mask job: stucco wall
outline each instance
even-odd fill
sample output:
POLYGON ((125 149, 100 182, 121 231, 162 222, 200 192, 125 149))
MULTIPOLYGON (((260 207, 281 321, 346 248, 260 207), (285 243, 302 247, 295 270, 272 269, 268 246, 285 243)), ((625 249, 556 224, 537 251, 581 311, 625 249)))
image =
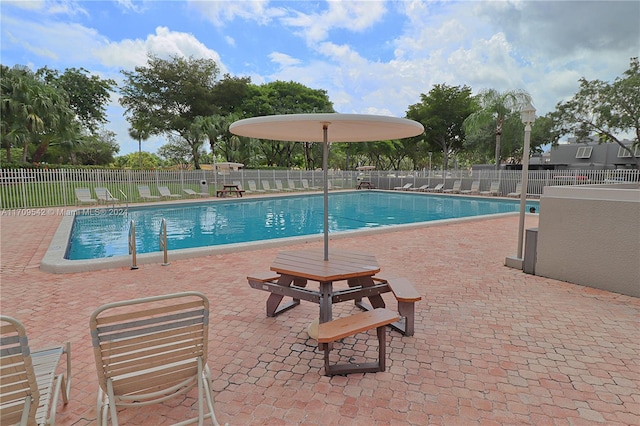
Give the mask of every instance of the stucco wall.
POLYGON ((555 187, 546 187, 541 198, 536 265, 534 272, 538 275, 628 295, 640 297, 640 185, 626 185, 555 187))

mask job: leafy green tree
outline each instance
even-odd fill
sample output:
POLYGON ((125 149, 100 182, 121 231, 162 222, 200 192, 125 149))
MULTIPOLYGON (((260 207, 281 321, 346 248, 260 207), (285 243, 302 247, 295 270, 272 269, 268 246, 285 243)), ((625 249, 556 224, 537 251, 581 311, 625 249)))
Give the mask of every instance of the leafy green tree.
MULTIPOLYGON (((192 147, 183 138, 177 137, 169 137, 168 142, 160 147, 158 150, 158 154, 167 164, 172 165, 181 164, 185 165, 193 162, 193 156, 192 147)), ((200 145, 198 157, 202 156, 205 152, 200 145)))
POLYGON ((182 138, 191 148, 195 169, 200 167, 198 160, 202 142, 202 135, 193 128, 194 119, 199 116, 206 117, 218 113, 220 109, 214 102, 213 91, 219 71, 214 60, 176 57, 166 60, 150 55, 146 66, 136 67, 134 71, 123 71, 125 81, 121 88, 122 95, 120 102, 125 108, 125 113, 130 123, 141 122, 147 123, 150 135, 158 134, 173 135, 182 138))
POLYGON ((250 93, 249 86, 251 82, 250 77, 235 77, 225 74, 222 79, 215 84, 212 90, 213 103, 219 108, 216 114, 224 116, 235 113, 242 114, 242 107, 250 93))
POLYGON ((95 133, 99 131, 100 126, 108 122, 106 111, 106 106, 110 100, 110 94, 116 86, 116 82, 111 79, 103 79, 96 75, 89 75, 89 71, 83 68, 68 68, 61 74, 57 71, 45 67, 38 70, 36 75, 41 76, 46 83, 58 88, 64 90, 68 98, 70 107, 74 112, 81 125, 91 133, 95 133))
POLYGON ((414 138, 414 141, 424 140, 428 143, 421 148, 429 151, 439 151, 443 153, 443 168, 447 170, 450 155, 462 149, 465 135, 463 129, 463 121, 477 109, 471 96, 471 89, 467 86, 449 86, 445 84, 437 84, 426 95, 421 93, 421 103, 408 106, 407 117, 423 124, 425 131, 424 135, 414 138))
POLYGON ((142 141, 149 139, 150 135, 150 131, 148 127, 145 122, 134 120, 131 126, 128 131, 129 136, 138 141, 138 153, 140 158, 139 161, 139 168, 142 169, 142 148, 141 150, 142 141))
MULTIPOLYGON (((246 117, 282 114, 334 112, 333 105, 329 99, 326 90, 312 89, 299 83, 293 82, 276 81, 259 86, 250 85, 246 100, 242 107, 246 117)), ((262 141, 258 146, 259 154, 265 158, 266 164, 287 167, 297 163, 296 155, 303 155, 307 169, 313 169, 322 164, 322 148, 318 148, 319 144, 305 144, 277 141, 262 141)))
POLYGON ((156 154, 143 151, 141 154, 137 153, 131 153, 121 156, 116 157, 113 161, 113 164, 116 168, 139 169, 139 159, 142 158, 142 169, 156 169, 162 167, 164 163, 162 159, 156 154))
POLYGON ((583 78, 579 80, 580 86, 579 90, 572 99, 557 104, 556 109, 551 116, 555 124, 555 132, 562 135, 573 134, 579 139, 583 139, 593 134, 597 135, 601 143, 616 143, 621 147, 629 152, 636 163, 636 167, 640 167, 639 160, 633 156, 633 151, 623 144, 618 134, 633 133, 633 146, 638 146, 640 137, 640 65, 637 57, 631 59, 629 69, 625 71, 623 77, 617 77, 613 83, 596 80, 589 81, 583 78))
POLYGON ((501 138, 503 133, 505 121, 513 112, 518 112, 532 101, 529 94, 522 90, 513 90, 500 93, 494 89, 484 89, 475 97, 480 108, 468 116, 464 121, 463 128, 467 136, 471 138, 478 137, 478 131, 481 136, 486 132, 486 126, 491 125, 495 130, 495 160, 496 170, 500 169, 501 159, 503 158, 501 146, 501 138))
POLYGON ((74 125, 74 114, 70 107, 66 92, 46 83, 28 68, 23 66, 15 66, 11 68, 2 65, 1 70, 2 89, 1 93, 2 117, 2 145, 7 151, 8 156, 12 146, 22 146, 22 161, 26 163, 30 145, 40 145, 38 152, 45 153, 47 145, 61 137, 69 137, 70 133, 77 129, 74 125))
POLYGON ((116 136, 114 132, 103 129, 93 134, 87 136, 78 144, 71 149, 72 160, 74 164, 93 165, 109 165, 114 161, 114 157, 119 151, 119 146, 116 141, 116 136))

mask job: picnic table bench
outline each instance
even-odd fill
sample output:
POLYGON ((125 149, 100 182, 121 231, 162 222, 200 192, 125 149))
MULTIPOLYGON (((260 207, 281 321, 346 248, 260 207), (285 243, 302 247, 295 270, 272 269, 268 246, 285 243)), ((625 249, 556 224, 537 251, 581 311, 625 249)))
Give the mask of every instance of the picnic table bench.
POLYGON ((216 190, 216 197, 226 197, 227 195, 234 194, 238 197, 242 197, 245 191, 240 189, 238 185, 232 184, 224 184, 222 189, 220 190, 216 190))

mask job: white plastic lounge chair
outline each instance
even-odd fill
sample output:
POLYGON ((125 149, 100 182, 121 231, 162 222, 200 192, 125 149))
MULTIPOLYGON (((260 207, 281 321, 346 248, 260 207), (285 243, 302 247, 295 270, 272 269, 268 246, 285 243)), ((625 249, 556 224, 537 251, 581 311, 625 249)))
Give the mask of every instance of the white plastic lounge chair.
POLYGON ((256 185, 256 182, 252 180, 248 180, 247 183, 249 187, 249 191, 247 192, 256 192, 263 193, 267 191, 259 189, 258 189, 256 185))
POLYGON ((425 191, 428 192, 442 192, 443 190, 444 185, 443 183, 439 183, 433 188, 429 188, 425 191))
POLYGON ((96 187, 94 188, 98 202, 103 202, 107 203, 111 202, 115 202, 119 201, 119 199, 112 196, 112 195, 107 188, 101 187, 96 187))
POLYGON ((319 190, 320 188, 321 187, 313 186, 309 186, 308 180, 306 179, 301 179, 302 186, 304 190, 319 190))
POLYGON ((495 196, 499 195, 499 191, 500 183, 499 181, 492 181, 490 187, 491 188, 487 191, 481 191, 480 194, 483 195, 490 195, 495 196))
POLYGON ((264 190, 264 191, 269 192, 276 192, 279 190, 274 188, 272 189, 270 186, 270 185, 269 181, 265 180, 262 180, 261 183, 264 190))
POLYGON ((71 382, 71 364, 70 343, 44 350, 30 350, 24 325, 14 318, 6 316, 0 316, 0 357, 2 361, 0 365, 0 425, 28 424, 54 425, 58 400, 61 391, 64 405, 68 404, 71 382), (66 372, 55 374, 63 354, 66 355, 66 372))
POLYGON ((181 194, 172 194, 167 186, 158 186, 158 190, 160 194, 161 197, 165 199, 177 198, 181 198, 181 194))
POLYGON ((190 189, 183 189, 184 192, 190 196, 195 198, 196 197, 200 196, 201 197, 207 197, 210 195, 207 193, 203 193, 195 192, 194 190, 190 189))
POLYGON ((240 191, 244 191, 246 194, 250 194, 252 191, 247 190, 249 189, 244 189, 242 186, 242 182, 241 182, 238 180, 234 180, 232 183, 236 186, 237 186, 240 191))
POLYGON ((303 188, 297 187, 296 188, 295 183, 292 179, 288 179, 288 187, 292 190, 300 191, 305 189, 303 188))
MULTIPOLYGON (((195 292, 180 293, 116 302, 101 306, 90 316, 90 329, 98 377, 97 424, 106 423, 109 414, 113 424, 118 425, 118 408, 155 404, 185 394, 195 387, 198 391, 197 398, 198 417, 179 424, 198 421, 201 426, 205 418, 210 418, 218 426, 214 411, 211 374, 207 362, 208 348, 209 302, 204 294, 195 292)), ((145 423, 153 424, 153 419, 146 419, 145 423)))
POLYGON ((469 190, 461 190, 460 193, 463 194, 478 194, 479 192, 480 185, 480 181, 473 181, 469 190))
POLYGON ((89 188, 75 188, 74 191, 75 191, 76 199, 76 205, 89 204, 96 204, 97 206, 98 201, 92 197, 91 193, 89 188))
POLYGON ((397 187, 392 188, 395 190, 402 190, 406 191, 410 189, 413 184, 412 183, 408 183, 403 186, 397 187))
POLYGON ((522 190, 522 185, 521 183, 517 183, 515 192, 508 193, 507 196, 510 197, 516 197, 514 198, 520 197, 522 190))
POLYGON ((144 200, 157 200, 161 199, 161 196, 159 196, 151 195, 150 189, 148 185, 138 185, 138 190, 140 197, 144 200))
POLYGON ((277 179, 279 180, 275 180, 275 185, 278 191, 282 192, 291 191, 293 190, 289 188, 284 188, 281 180, 277 179))
POLYGON ((428 184, 424 184, 419 187, 409 188, 410 191, 417 192, 426 192, 429 187, 429 185, 428 184))
POLYGON ((455 180, 453 186, 451 189, 444 189, 443 192, 446 193, 460 193, 461 190, 462 180, 455 180))

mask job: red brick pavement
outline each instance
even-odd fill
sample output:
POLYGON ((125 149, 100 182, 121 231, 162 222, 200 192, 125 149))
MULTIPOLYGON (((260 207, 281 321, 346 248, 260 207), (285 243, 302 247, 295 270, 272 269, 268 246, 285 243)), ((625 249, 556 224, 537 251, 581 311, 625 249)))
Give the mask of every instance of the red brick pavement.
MULTIPOLYGON (((407 276, 424 297, 417 307, 415 335, 408 338, 390 330, 387 371, 375 374, 358 374, 328 378, 322 375, 323 357, 304 330, 318 314, 318 307, 307 302, 277 317, 265 317, 266 293, 249 288, 245 277, 248 272, 267 270, 278 249, 274 248, 176 261, 167 266, 145 265, 134 271, 124 268, 96 272, 59 275, 43 273, 37 268, 60 219, 53 217, 1 217, 1 312, 24 321, 33 347, 70 340, 72 345, 72 400, 66 407, 59 406, 57 419, 60 426, 95 424, 96 373, 88 330, 90 312, 102 304, 118 300, 186 290, 204 291, 211 303, 209 363, 213 373, 218 419, 233 425, 499 425, 522 424, 547 425, 640 425, 639 299, 529 275, 503 266, 504 258, 515 253, 518 217, 469 222, 331 241, 330 247, 365 251, 376 255, 385 276, 407 276)), ((121 410, 122 424, 169 424, 196 412, 193 395, 147 408, 121 410)), ((376 356, 374 335, 360 335, 335 345, 341 356, 376 356)), ((357 310, 351 304, 343 303, 335 306, 334 317, 357 310)), ((527 217, 527 227, 537 225, 536 217, 527 217)), ((310 243, 298 248, 317 247, 322 243, 310 243)), ((386 296, 389 307, 396 305, 386 296)))

